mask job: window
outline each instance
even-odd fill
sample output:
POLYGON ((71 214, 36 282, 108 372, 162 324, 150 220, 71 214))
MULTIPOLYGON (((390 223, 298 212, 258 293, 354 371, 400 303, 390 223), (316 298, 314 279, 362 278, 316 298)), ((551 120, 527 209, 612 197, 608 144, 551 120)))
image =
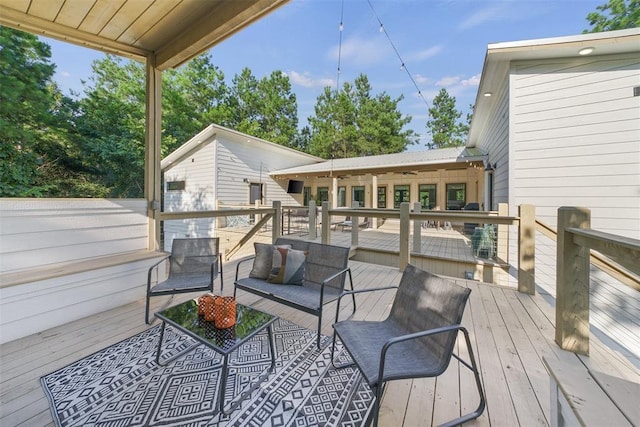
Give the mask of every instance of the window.
POLYGON ((338 203, 337 207, 345 207, 347 206, 346 201, 346 187, 342 186, 338 188, 338 199, 337 203, 338 203))
POLYGON ((328 187, 318 187, 317 190, 317 200, 321 203, 325 201, 329 201, 329 191, 328 187))
POLYGON ((377 204, 378 208, 386 208, 386 194, 387 188, 386 186, 382 186, 377 188, 377 204))
POLYGON ((167 191, 184 191, 185 189, 185 181, 183 180, 181 181, 168 181, 166 185, 167 191))
POLYGON ((352 189, 352 205, 354 201, 355 202, 358 202, 358 206, 360 207, 364 207, 365 205, 365 187, 363 186, 353 186, 352 189))
POLYGON ((303 206, 307 206, 309 205, 309 201, 311 198, 311 187, 304 187, 303 190, 303 206))
POLYGON ((466 184, 462 183, 458 184, 446 184, 446 210, 461 210, 465 206, 466 202, 466 184))
POLYGON ((264 200, 264 184, 260 183, 250 183, 249 194, 249 204, 253 206, 258 200, 262 204, 264 200))
POLYGON ((436 205, 436 184, 419 184, 419 200, 421 204, 422 209, 427 210, 433 209, 436 205))
POLYGON ((394 188, 394 208, 399 209, 402 202, 410 202, 410 185, 395 185, 394 188))

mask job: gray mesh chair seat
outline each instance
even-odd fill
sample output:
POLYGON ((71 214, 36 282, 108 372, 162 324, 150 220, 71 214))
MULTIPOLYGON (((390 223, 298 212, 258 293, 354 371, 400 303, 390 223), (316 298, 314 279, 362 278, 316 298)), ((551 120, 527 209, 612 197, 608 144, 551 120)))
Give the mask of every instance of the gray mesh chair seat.
POLYGON ((190 238, 188 239, 173 239, 171 255, 150 267, 148 272, 145 317, 145 322, 149 325, 149 310, 150 298, 156 296, 205 291, 213 292, 215 278, 220 276, 221 292, 223 288, 222 267, 222 259, 219 249, 219 238, 190 238), (168 274, 165 280, 159 281, 158 278, 160 274, 159 268, 164 263, 168 263, 168 274))
MULTIPOLYGON (((341 340, 350 343, 349 349, 350 355, 363 374, 369 385, 375 387, 379 382, 379 370, 382 346, 388 341, 405 334, 406 330, 388 319, 382 322, 352 321, 335 325, 341 340)), ((443 361, 436 357, 417 340, 411 340, 399 343, 389 348, 386 355, 389 360, 394 360, 384 370, 383 382, 411 377, 428 377, 440 375, 448 367, 443 365, 443 361), (417 354, 424 355, 424 357, 410 357, 417 354)))
MULTIPOLYGON (((478 409, 444 424, 453 426, 479 417, 485 409, 484 392, 467 330, 460 325, 470 290, 408 264, 403 274, 388 318, 382 321, 347 320, 338 322, 340 299, 338 302, 332 349, 332 361, 337 368, 349 365, 356 365, 376 395, 376 400, 372 413, 375 426, 377 423, 381 397, 386 382, 391 380, 439 376, 447 369, 452 356, 473 372, 480 399, 478 409), (338 337, 354 362, 340 365, 335 364, 335 345, 338 337), (469 353, 470 364, 454 353, 455 344, 459 332, 463 332, 469 353)), ((394 287, 345 292, 340 298, 346 295, 390 289, 394 287)))

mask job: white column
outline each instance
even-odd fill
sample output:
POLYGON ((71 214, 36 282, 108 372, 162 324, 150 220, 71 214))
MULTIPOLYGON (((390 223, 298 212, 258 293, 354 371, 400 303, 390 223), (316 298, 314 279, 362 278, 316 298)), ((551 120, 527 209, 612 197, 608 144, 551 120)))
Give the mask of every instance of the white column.
MULTIPOLYGON (((378 206, 378 196, 377 198, 378 192, 377 188, 378 186, 378 182, 377 175, 373 174, 375 175, 372 175, 372 208, 377 210, 378 206)), ((375 218, 370 218, 371 223, 374 229, 378 229, 378 219, 377 217, 375 218)))
POLYGON ((491 202, 492 196, 491 182, 493 173, 493 169, 485 169, 484 174, 484 183, 483 206, 483 210, 488 211, 492 210, 491 202))
POLYGON ((333 177, 332 180, 332 209, 333 209, 337 208, 338 200, 338 181, 337 177, 333 177))

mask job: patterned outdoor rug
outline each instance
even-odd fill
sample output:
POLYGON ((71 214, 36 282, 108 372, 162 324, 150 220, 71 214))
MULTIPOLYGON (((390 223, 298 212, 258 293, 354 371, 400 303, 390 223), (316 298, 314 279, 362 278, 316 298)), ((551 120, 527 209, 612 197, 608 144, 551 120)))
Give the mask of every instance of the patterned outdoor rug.
MULTIPOLYGON (((276 368, 266 381, 230 415, 215 414, 222 360, 216 353, 202 345, 164 367, 158 366, 154 360, 159 334, 159 325, 43 377, 41 382, 50 401, 55 423, 64 426, 149 426, 162 425, 185 426, 314 426, 361 426, 370 413, 374 397, 357 369, 350 367, 337 370, 330 363, 331 346, 329 337, 323 337, 323 343, 328 345, 321 352, 315 347, 315 333, 285 320, 278 320, 273 328, 276 345, 276 368)), ((231 367, 227 387, 227 401, 236 395, 256 376, 263 372, 270 363, 266 334, 259 334, 230 356, 231 367)), ((193 344, 194 340, 167 326, 163 348, 163 359, 193 344)))

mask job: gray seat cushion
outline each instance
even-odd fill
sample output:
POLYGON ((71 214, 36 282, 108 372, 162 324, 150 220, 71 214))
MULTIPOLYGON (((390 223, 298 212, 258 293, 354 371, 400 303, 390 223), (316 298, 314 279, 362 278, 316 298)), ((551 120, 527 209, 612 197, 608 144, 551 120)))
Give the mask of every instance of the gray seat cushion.
MULTIPOLYGON (((269 283, 263 280, 252 278, 244 278, 239 280, 235 283, 241 287, 247 287, 264 294, 270 295, 294 304, 315 310, 321 309, 320 294, 320 286, 312 283, 306 283, 303 285, 286 285, 269 283)), ((337 299, 341 293, 339 289, 327 287, 324 293, 324 304, 337 299)))

